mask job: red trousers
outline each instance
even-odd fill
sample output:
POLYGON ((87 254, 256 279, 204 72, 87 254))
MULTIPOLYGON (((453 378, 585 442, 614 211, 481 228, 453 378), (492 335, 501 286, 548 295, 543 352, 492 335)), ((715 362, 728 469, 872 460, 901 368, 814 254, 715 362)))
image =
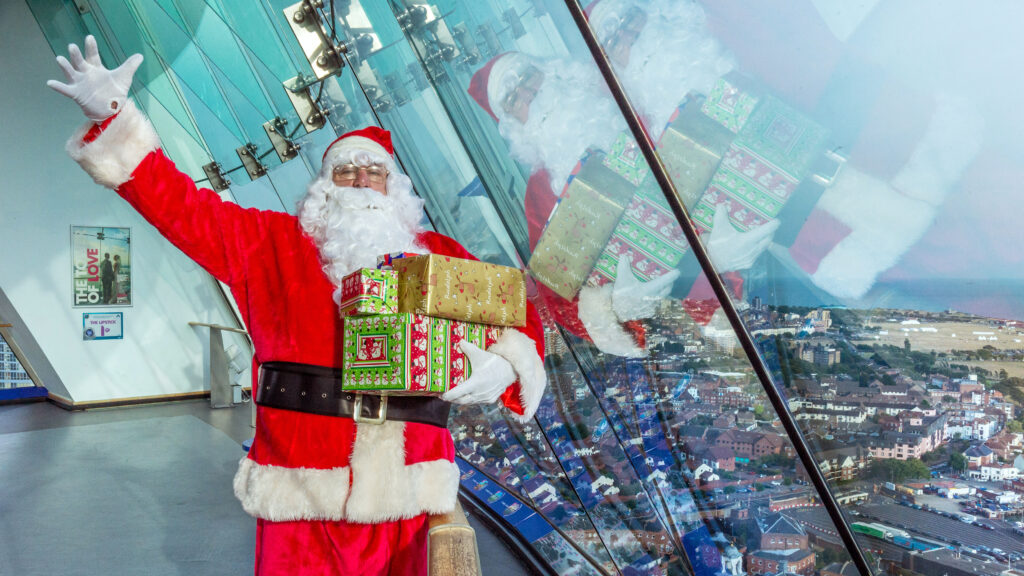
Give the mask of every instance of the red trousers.
POLYGON ((275 522, 258 518, 255 553, 255 576, 319 576, 364 575, 427 576, 427 516, 423 514, 410 519, 377 524, 357 524, 340 521, 303 521, 275 522))

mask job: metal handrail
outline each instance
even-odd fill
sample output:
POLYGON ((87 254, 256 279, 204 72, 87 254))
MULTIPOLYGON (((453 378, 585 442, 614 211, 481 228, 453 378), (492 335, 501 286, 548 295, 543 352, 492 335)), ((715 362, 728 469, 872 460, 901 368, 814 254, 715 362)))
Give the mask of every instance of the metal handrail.
POLYGON ((0 323, 0 334, 7 343, 16 358, 32 382, 38 387, 44 387, 38 374, 30 363, 22 350, 10 333, 10 329, 15 326, 11 323, 0 323))
POLYGON ((826 481, 779 391, 774 386, 770 373, 739 314, 724 283, 715 270, 684 206, 681 197, 628 98, 597 38, 588 23, 585 13, 576 0, 564 0, 566 5, 632 134, 669 204, 736 335, 806 470, 853 561, 864 576, 870 576, 872 572, 826 481))
POLYGON ((247 330, 222 325, 190 321, 188 324, 190 326, 194 326, 212 328, 224 331, 248 335, 247 330))

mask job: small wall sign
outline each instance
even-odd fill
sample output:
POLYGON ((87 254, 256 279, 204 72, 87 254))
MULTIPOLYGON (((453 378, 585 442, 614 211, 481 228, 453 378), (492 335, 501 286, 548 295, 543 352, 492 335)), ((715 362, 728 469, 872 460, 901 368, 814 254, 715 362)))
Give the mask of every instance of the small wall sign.
POLYGON ((100 340, 123 339, 123 313, 119 312, 112 312, 110 313, 83 313, 83 340, 100 340))

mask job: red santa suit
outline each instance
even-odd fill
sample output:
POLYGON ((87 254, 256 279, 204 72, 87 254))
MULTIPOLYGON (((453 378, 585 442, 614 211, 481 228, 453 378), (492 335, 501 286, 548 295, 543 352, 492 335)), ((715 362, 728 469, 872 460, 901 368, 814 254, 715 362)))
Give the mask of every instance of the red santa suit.
MULTIPOLYGON (((445 428, 413 422, 355 423, 352 419, 258 406, 255 438, 248 456, 242 460, 233 487, 246 512, 258 518, 256 574, 426 574, 426 514, 450 512, 455 506, 459 476, 451 434, 445 428)), ((285 213, 247 209, 223 200, 212 190, 200 189, 165 156, 150 122, 130 103, 97 134, 97 128, 85 126, 68 142, 69 153, 101 184, 114 189, 170 241, 210 273, 230 287, 254 345, 256 362, 285 361, 340 369, 344 326, 331 296, 336 287, 325 274, 316 244, 303 230, 297 218, 285 213)), ((502 395, 503 404, 521 416, 529 393, 540 393, 544 385, 542 326, 531 305, 526 328, 508 329, 488 351, 508 359, 520 379, 502 395)), ((421 252, 473 258, 457 241, 433 232, 421 232, 414 241, 421 252)))

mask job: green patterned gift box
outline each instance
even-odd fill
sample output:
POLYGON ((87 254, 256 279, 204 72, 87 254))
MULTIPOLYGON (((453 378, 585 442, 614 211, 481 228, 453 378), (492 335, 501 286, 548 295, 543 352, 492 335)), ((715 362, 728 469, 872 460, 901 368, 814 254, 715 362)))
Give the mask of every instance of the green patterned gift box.
POLYGON ((396 313, 398 309, 397 273, 392 270, 380 270, 369 268, 362 268, 344 277, 341 284, 341 294, 339 307, 341 316, 367 315, 389 313, 396 313))
POLYGON ((795 190, 800 181, 809 176, 812 164, 824 151, 829 133, 824 128, 772 96, 766 96, 727 151, 709 186, 690 215, 697 226, 706 230, 711 229, 716 206, 723 204, 728 206, 731 222, 741 231, 753 229, 776 218, 795 190))
POLYGON ((799 181, 806 177, 812 164, 825 150, 828 131, 823 127, 773 96, 766 96, 756 111, 745 124, 734 142, 737 147, 757 157, 759 161, 794 180, 799 181))
POLYGON ((647 164, 633 138, 625 133, 621 133, 601 163, 612 170, 634 186, 639 186, 647 177, 650 172, 647 164))
POLYGON ((737 74, 730 74, 724 77, 719 78, 702 106, 702 110, 706 116, 715 120, 733 133, 739 133, 753 113, 760 100, 755 91, 748 86, 752 83, 737 74))
POLYGON ((469 362, 457 346, 464 338, 484 349, 495 343, 501 332, 499 328, 410 313, 345 317, 344 322, 343 367, 342 390, 379 393, 387 395, 441 395, 462 382, 472 374, 469 362))
POLYGON ((588 280, 590 284, 603 285, 616 279, 618 262, 622 258, 629 258, 634 276, 644 281, 663 275, 677 266, 688 248, 685 236, 659 189, 644 187, 632 200, 614 231, 608 243, 600 255, 588 280))

